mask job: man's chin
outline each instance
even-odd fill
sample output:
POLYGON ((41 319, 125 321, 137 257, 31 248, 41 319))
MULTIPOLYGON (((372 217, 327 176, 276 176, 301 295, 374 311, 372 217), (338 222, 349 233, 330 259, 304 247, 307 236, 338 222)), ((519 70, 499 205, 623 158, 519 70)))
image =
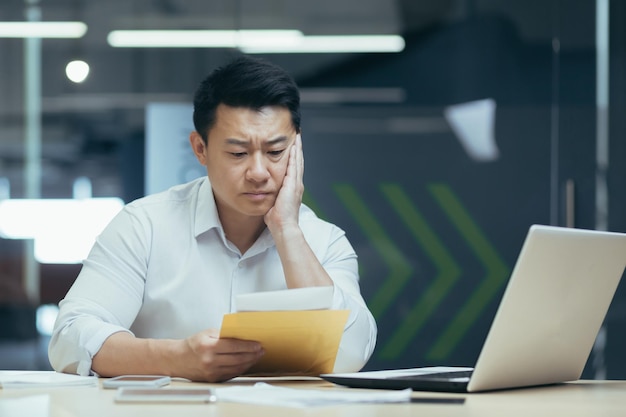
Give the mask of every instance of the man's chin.
POLYGON ((273 206, 275 202, 275 199, 265 199, 264 201, 260 201, 256 202, 246 201, 241 207, 242 211, 249 213, 252 216, 264 216, 273 206))
POLYGON ((265 206, 250 207, 245 210, 241 211, 245 214, 251 217, 264 217, 271 208, 271 206, 267 206, 263 205, 265 206))

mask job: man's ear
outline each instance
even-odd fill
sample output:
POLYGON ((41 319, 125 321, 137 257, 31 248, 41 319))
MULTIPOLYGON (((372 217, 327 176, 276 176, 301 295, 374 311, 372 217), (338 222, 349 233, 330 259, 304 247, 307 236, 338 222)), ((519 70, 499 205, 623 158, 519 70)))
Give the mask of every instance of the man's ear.
POLYGON ((206 166, 207 160, 206 145, 200 134, 196 131, 191 132, 189 139, 190 144, 195 155, 199 162, 204 166, 206 166))

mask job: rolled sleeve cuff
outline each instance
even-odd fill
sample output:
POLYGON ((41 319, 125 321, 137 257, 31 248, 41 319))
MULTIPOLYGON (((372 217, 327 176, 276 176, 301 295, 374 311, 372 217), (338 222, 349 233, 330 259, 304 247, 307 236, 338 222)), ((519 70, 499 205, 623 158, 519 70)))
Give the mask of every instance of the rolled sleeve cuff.
POLYGON ((85 376, 88 375, 97 375, 92 369, 91 370, 93 357, 97 354, 108 337, 115 333, 122 332, 133 334, 130 330, 110 323, 102 323, 101 326, 96 333, 91 336, 84 344, 84 349, 85 357, 80 358, 77 368, 77 374, 85 376))

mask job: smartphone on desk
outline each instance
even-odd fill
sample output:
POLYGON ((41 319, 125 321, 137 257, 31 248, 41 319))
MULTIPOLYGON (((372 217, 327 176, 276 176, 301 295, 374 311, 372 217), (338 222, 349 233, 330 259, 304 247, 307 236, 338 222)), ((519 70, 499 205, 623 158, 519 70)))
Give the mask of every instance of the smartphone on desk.
POLYGON ((171 382, 171 378, 169 376, 151 375, 124 375, 103 380, 102 384, 104 388, 136 387, 149 388, 158 388, 167 385, 171 382))
POLYGON ((117 390, 115 398, 115 402, 129 402, 154 403, 158 402, 201 403, 213 403, 217 401, 216 395, 213 389, 209 388, 148 388, 124 387, 117 390))

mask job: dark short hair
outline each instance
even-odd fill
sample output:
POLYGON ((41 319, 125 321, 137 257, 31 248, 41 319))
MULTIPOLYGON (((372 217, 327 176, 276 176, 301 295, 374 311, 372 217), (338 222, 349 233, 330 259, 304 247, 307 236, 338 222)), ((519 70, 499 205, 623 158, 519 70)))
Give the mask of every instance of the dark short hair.
POLYGON ((279 106, 290 110, 293 128, 300 133, 300 97, 298 87, 290 75, 283 69, 263 59, 242 56, 222 67, 217 68, 201 82, 195 93, 193 119, 195 129, 201 136, 206 144, 209 130, 214 126, 216 115, 216 110, 219 105, 223 104, 233 107, 244 107, 258 110, 267 106, 279 106))

